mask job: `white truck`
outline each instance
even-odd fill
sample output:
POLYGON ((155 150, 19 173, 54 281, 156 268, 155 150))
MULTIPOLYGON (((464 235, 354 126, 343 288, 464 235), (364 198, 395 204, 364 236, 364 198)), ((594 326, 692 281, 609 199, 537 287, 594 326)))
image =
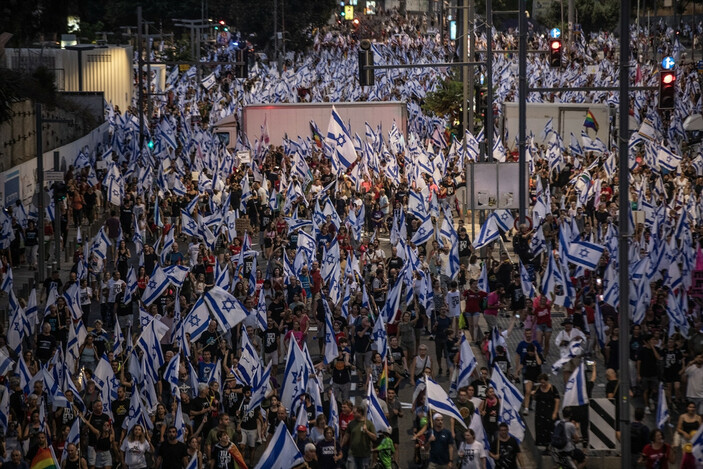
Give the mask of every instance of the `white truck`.
MULTIPOLYGON (((350 133, 352 138, 356 132, 364 139, 366 121, 375 131, 380 123, 384 138, 387 138, 394 122, 407 142, 407 107, 405 103, 391 101, 387 102, 370 102, 306 103, 260 104, 244 106, 241 128, 252 143, 261 137, 261 128, 266 121, 271 145, 281 145, 284 137, 295 139, 299 136, 304 138, 311 135, 310 120, 314 121, 323 137, 325 137, 333 106, 337 111, 345 125, 351 125, 350 133)), ((238 124, 235 114, 216 122, 214 131, 226 144, 228 148, 235 148, 238 124)))
MULTIPOLYGON (((607 145, 609 144, 610 132, 610 109, 607 104, 585 103, 527 103, 526 135, 529 137, 531 131, 534 136, 538 145, 543 143, 542 137, 545 126, 550 119, 552 119, 552 127, 563 139, 565 146, 569 145, 571 132, 578 138, 581 144, 580 136, 587 113, 590 110, 598 124, 598 131, 596 132, 591 128, 586 129, 589 137, 593 139, 597 137, 607 145)), ((519 106, 517 102, 503 103, 503 111, 501 128, 505 146, 512 150, 516 147, 516 138, 519 134, 519 106)))

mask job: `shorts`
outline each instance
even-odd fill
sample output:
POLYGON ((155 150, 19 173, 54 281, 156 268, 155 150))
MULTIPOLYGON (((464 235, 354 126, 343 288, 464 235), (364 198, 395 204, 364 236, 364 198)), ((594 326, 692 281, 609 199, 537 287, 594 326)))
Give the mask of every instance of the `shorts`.
POLYGON ((96 451, 95 466, 97 468, 101 468, 114 465, 112 463, 112 457, 110 451, 96 451))
POLYGON ((654 390, 658 388, 659 383, 659 379, 655 376, 656 377, 642 377, 641 382, 641 386, 643 390, 643 391, 654 390))
POLYGON ((493 330, 493 329, 497 324, 497 315, 489 315, 484 313, 484 318, 486 322, 489 329, 489 330, 493 330))
POLYGON ((264 356, 264 361, 267 366, 270 362, 271 363, 275 366, 279 365, 279 357, 278 350, 269 353, 265 353, 264 356))
POLYGON ((552 332, 552 328, 546 324, 537 324, 536 326, 537 330, 541 331, 543 333, 549 332, 551 333, 552 332))
POLYGON ((119 315, 117 316, 118 322, 119 324, 122 329, 126 329, 132 325, 132 319, 133 319, 132 315, 119 315))
POLYGON ((481 314, 481 312, 468 312, 468 311, 464 313, 472 318, 476 318, 480 316, 481 314))
POLYGON ((241 432, 242 439, 241 444, 252 448, 256 446, 256 443, 258 438, 258 434, 257 430, 250 430, 242 429, 241 432))
POLYGON ((87 446, 87 450, 86 459, 89 466, 94 466, 96 462, 96 451, 94 447, 92 446, 87 446))

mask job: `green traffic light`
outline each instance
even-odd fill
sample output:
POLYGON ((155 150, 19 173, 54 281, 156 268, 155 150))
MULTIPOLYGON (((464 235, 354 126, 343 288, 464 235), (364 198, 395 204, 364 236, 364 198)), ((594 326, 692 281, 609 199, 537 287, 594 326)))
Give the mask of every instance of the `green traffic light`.
POLYGON ((147 144, 147 145, 149 149, 153 149, 154 148, 154 144, 153 140, 150 140, 147 144))

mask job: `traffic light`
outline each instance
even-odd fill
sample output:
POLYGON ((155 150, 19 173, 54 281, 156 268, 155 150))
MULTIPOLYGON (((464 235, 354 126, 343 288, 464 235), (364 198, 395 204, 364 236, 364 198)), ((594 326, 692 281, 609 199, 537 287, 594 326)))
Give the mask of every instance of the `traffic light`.
POLYGON ((660 72, 659 89, 658 109, 674 109, 675 105, 675 87, 676 77, 673 70, 663 70, 660 72))
POLYGON ((52 186, 54 199, 57 201, 61 201, 67 198, 67 187, 64 182, 56 181, 52 186))
POLYGON ((367 66, 374 66, 374 58, 373 53, 371 50, 371 42, 367 39, 365 39, 360 42, 359 57, 359 81, 361 86, 373 86, 375 82, 374 70, 364 68, 367 66))
POLYGON ((561 40, 557 39, 550 39, 549 63, 550 67, 557 68, 561 68, 562 44, 561 40))
POLYGON ((149 150, 153 150, 155 145, 153 139, 150 139, 147 143, 147 148, 148 146, 149 150))
POLYGON ((486 113, 488 102, 487 100, 488 98, 487 88, 479 85, 475 87, 475 117, 483 119, 486 113))
POLYGON ((248 51, 246 48, 236 50, 236 62, 242 62, 235 65, 235 78, 248 78, 248 51))

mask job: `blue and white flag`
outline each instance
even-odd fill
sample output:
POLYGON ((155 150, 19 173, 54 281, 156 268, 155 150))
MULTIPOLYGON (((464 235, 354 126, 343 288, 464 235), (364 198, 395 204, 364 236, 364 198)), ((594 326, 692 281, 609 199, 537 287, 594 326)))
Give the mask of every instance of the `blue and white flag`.
POLYGON ((184 332, 190 335, 191 341, 197 341, 201 334, 205 332, 207 329, 211 320, 207 307, 204 302, 202 297, 200 297, 193 306, 190 312, 182 321, 179 327, 184 329, 184 332))
POLYGON ((157 379, 159 374, 159 370, 165 363, 164 357, 160 342, 170 327, 155 318, 142 332, 137 342, 144 354, 148 370, 153 378, 157 379))
POLYGON ((334 151, 338 160, 345 168, 349 168, 357 159, 357 154, 352 140, 349 131, 345 126, 333 105, 332 113, 329 122, 327 134, 325 141, 334 151))
POLYGON ((693 437, 691 441, 692 447, 692 453, 696 459, 697 467, 703 466, 703 425, 701 425, 693 437))
POLYGON ((383 318, 383 315, 379 315, 375 321, 371 336, 375 350, 381 355, 382 360, 386 359, 388 347, 388 337, 386 329, 383 318))
POLYGON ((434 228, 431 217, 428 214, 422 221, 422 222, 413 236, 411 242, 417 246, 424 244, 432 238, 434 234, 434 228))
POLYGON ((198 469, 199 465, 199 456, 197 451, 190 459, 185 469, 198 469))
POLYGON ((569 247, 567 255, 567 260, 575 265, 593 271, 597 268, 605 248, 601 245, 584 241, 572 242, 569 247))
POLYGON ((162 268, 157 265, 154 269, 150 278, 142 295, 142 301, 147 307, 159 298, 168 287, 170 283, 169 279, 162 268))
POLYGON ((243 304, 235 297, 220 287, 215 286, 203 295, 203 300, 224 332, 233 328, 247 317, 248 313, 243 304))
POLYGON ((289 469, 298 466, 304 462, 303 456, 298 449, 295 442, 288 431, 285 422, 280 422, 266 449, 262 455, 254 469, 289 469))
POLYGON ((77 418, 73 423, 66 438, 61 460, 62 461, 66 460, 67 454, 68 456, 67 449, 68 444, 73 444, 78 446, 80 442, 80 426, 81 420, 77 418))
POLYGON ((442 387, 425 374, 426 400, 427 406, 432 410, 446 416, 454 419, 466 429, 466 425, 463 417, 453 402, 442 387))
POLYGON ((476 239, 474 240, 473 245, 475 249, 479 249, 489 244, 498 238, 500 234, 495 216, 492 213, 486 220, 483 225, 476 239))
POLYGON ((525 424, 520 414, 520 412, 524 398, 522 394, 505 376, 499 367, 495 366, 491 378, 491 384, 495 390, 497 395, 501 400, 501 405, 499 421, 508 425, 510 434, 520 442, 524 439, 525 428, 525 424))
POLYGON ((280 399, 281 403, 288 409, 292 409, 293 405, 305 391, 307 387, 308 373, 307 361, 296 340, 289 340, 288 351, 281 390, 280 399))
POLYGON ((332 322, 332 315, 327 300, 323 298, 322 301, 325 311, 325 337, 324 360, 324 364, 330 364, 339 354, 338 348, 332 322))
POLYGON ((670 415, 666 398, 662 382, 659 383, 658 400, 656 414, 656 427, 661 430, 667 423, 670 419, 670 415))
POLYGON ((333 388, 330 389, 329 412, 328 425, 334 429, 335 433, 335 438, 339 438, 340 425, 339 424, 339 415, 338 406, 336 398, 334 394, 333 388))
POLYGON ((562 408, 573 406, 580 406, 588 404, 589 400, 588 399, 585 374, 585 365, 583 359, 580 365, 573 371, 565 386, 564 397, 562 401, 562 408))
POLYGON ((477 283, 477 287, 482 291, 486 293, 490 293, 490 286, 489 286, 486 262, 482 263, 482 268, 477 283))
POLYGON ((524 294, 528 299, 536 297, 536 291, 531 281, 529 274, 521 260, 519 262, 520 268, 520 272, 521 288, 524 294))
POLYGON ((367 403, 367 411, 366 418, 373 424, 377 434, 381 432, 386 432, 390 433, 392 429, 387 419, 386 418, 378 397, 375 392, 372 380, 369 380, 366 397, 367 403))
POLYGON ((456 388, 459 389, 462 387, 469 385, 471 376, 477 366, 477 361, 470 344, 463 332, 461 336, 459 348, 459 358, 458 371, 456 381, 456 388))

